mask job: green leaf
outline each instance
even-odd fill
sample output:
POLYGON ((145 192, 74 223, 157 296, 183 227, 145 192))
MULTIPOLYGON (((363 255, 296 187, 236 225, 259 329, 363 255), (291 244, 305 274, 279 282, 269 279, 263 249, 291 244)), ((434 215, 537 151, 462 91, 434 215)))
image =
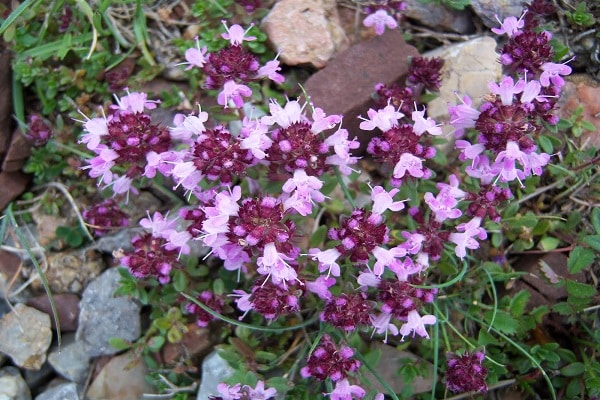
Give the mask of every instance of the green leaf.
POLYGON ((513 317, 518 317, 522 316, 525 311, 525 308, 531 296, 531 293, 525 290, 521 290, 516 294, 512 297, 509 307, 510 312, 513 317))
POLYGON ((571 251, 569 256, 567 264, 569 272, 572 274, 575 274, 583 270, 592 264, 595 258, 595 252, 591 249, 578 246, 571 251))
POLYGON ((591 222, 594 229, 597 234, 600 235, 600 208, 594 208, 591 213, 591 222))
POLYGON ((563 119, 561 118, 556 125, 558 130, 565 130, 571 128, 573 125, 574 124, 570 121, 566 119, 563 119))
POLYGON ((590 298, 597 294, 596 288, 594 286, 582 283, 577 282, 573 280, 566 280, 566 288, 569 295, 572 296, 582 298, 590 298))
POLYGON ((158 352, 162 347, 165 343, 165 338, 162 336, 155 336, 151 338, 150 338, 147 343, 148 349, 153 352, 158 352))
POLYGON ((175 270, 174 274, 173 275, 173 283, 176 290, 180 292, 184 291, 186 288, 188 283, 188 279, 186 274, 184 271, 180 270, 175 270))
POLYGON ((560 243, 560 239, 554 237, 548 236, 544 236, 539 242, 539 244, 542 250, 547 251, 553 250, 557 248, 560 243))
POLYGON ((110 346, 120 351, 121 350, 129 349, 132 345, 130 342, 118 337, 112 337, 114 338, 109 338, 108 342, 110 346))
POLYGON ((494 318, 493 310, 489 310, 484 313, 484 317, 485 321, 489 324, 493 321, 493 328, 497 330, 506 334, 512 334, 516 332, 518 327, 518 323, 507 311, 497 310, 494 318))
POLYGON ((542 135, 538 137, 538 142, 542 151, 546 153, 551 154, 555 151, 553 151, 553 146, 552 141, 546 136, 542 135))
POLYGON ((326 225, 321 225, 311 236, 309 241, 309 245, 312 249, 312 247, 317 247, 321 244, 322 244, 326 236, 327 232, 328 229, 326 225))
POLYGON ((591 236, 586 236, 583 240, 583 241, 594 249, 598 251, 600 251, 600 235, 589 235, 591 236))
POLYGON ((485 329, 480 329, 478 336, 478 342, 477 342, 479 346, 485 346, 493 344, 494 345, 498 345, 499 341, 485 329))
POLYGON ((560 371, 563 376, 572 377, 581 375, 585 372, 586 368, 584 363, 579 362, 575 362, 561 368, 560 371))

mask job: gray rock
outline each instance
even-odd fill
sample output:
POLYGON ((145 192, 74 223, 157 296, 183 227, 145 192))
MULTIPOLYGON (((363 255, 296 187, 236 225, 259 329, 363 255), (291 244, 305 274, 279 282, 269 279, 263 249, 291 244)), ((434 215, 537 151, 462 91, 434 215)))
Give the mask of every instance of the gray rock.
POLYGON ((141 307, 131 299, 123 297, 114 297, 113 294, 118 287, 120 276, 116 268, 110 268, 99 277, 88 285, 88 287, 84 290, 80 304, 79 326, 76 335, 76 340, 81 341, 88 355, 93 356, 114 354, 118 351, 109 345, 109 339, 116 337, 129 341, 134 341, 139 337, 141 330, 141 325, 139 312, 141 307))
POLYGON ((218 395, 217 385, 233 375, 235 371, 223 358, 221 358, 217 351, 214 351, 205 357, 202 363, 202 378, 197 395, 197 400, 208 400, 208 395, 218 395))
POLYGON ((35 397, 35 400, 80 400, 76 384, 72 382, 70 383, 65 383, 58 385, 46 390, 35 397))
POLYGON ((455 10, 434 2, 430 2, 425 4, 417 0, 403 0, 407 7, 403 13, 409 18, 415 20, 428 27, 439 29, 447 30, 462 34, 467 34, 473 32, 474 28, 471 14, 467 9, 463 10, 455 10))
POLYGON ((7 367, 0 369, 0 399, 5 400, 31 400, 31 393, 25 381, 20 374, 19 370, 14 367, 7 367))
POLYGON ((132 227, 131 228, 121 229, 114 233, 108 234, 97 239, 96 240, 96 248, 101 252, 111 254, 117 250, 122 249, 126 252, 133 251, 133 247, 131 244, 131 240, 135 237, 146 232, 142 227, 132 227))
POLYGON ((50 317, 46 314, 26 305, 20 303, 15 306, 15 310, 5 315, 0 321, 0 351, 10 356, 15 364, 26 369, 31 369, 35 370, 40 369, 46 360, 46 353, 51 343, 52 335, 50 317))
MULTIPOLYGON (((475 107, 481 104, 483 96, 488 93, 488 81, 498 81, 502 74, 502 68, 497 59, 499 55, 495 52, 496 42, 492 37, 481 37, 469 41, 435 50, 424 54, 425 57, 440 57, 444 59, 445 63, 442 69, 442 85, 439 92, 439 97, 430 102, 427 109, 428 116, 440 123, 447 122, 449 118, 448 111, 448 105, 454 105, 460 102, 457 94, 461 97, 466 94, 472 99, 475 107)), ((442 127, 445 134, 450 135, 452 127, 448 125, 442 127)))
POLYGON ((340 23, 335 0, 282 0, 277 2, 262 23, 262 27, 276 51, 281 52, 280 59, 284 64, 291 65, 309 64, 317 68, 323 68, 336 52, 348 46, 348 40, 340 23))
POLYGON ((523 11, 523 0, 471 0, 471 6, 474 12, 481 18, 485 25, 490 28, 499 27, 500 23, 496 20, 496 14, 501 22, 505 18, 511 16, 520 17, 523 11))
POLYGON ((48 357, 48 362, 58 374, 70 381, 80 383, 85 382, 89 371, 90 358, 86 352, 83 343, 75 340, 75 334, 63 335, 63 342, 59 353, 57 346, 50 350, 48 357))
POLYGON ((22 375, 29 388, 31 388, 35 391, 36 389, 41 387, 49 381, 55 373, 51 365, 46 361, 39 370, 23 370, 22 375))

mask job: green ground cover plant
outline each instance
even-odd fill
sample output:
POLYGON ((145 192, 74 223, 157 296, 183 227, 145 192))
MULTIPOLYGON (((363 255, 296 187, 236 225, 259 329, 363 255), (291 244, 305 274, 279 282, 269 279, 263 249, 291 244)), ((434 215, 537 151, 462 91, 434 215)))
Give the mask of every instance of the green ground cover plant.
MULTIPOLYGON (((453 146, 443 154, 442 126, 427 116, 424 100, 437 95, 443 59, 413 58, 406 81, 390 87, 373 82, 377 106, 361 117, 361 129, 374 133, 363 159, 353 154, 360 144, 343 127, 341 115, 327 115, 300 86, 298 98, 287 98, 286 74, 257 22, 267 11, 256 1, 196 1, 191 11, 201 22, 197 37, 173 41, 191 86, 214 106, 195 105, 192 112, 178 113, 171 124, 156 123, 150 114, 165 103, 173 107, 178 98, 159 99, 128 84, 153 79, 160 70, 151 48, 143 1, 122 3, 131 14, 131 42, 108 12, 112 2, 26 1, 3 21, 0 32, 14 46, 15 116, 36 145, 26 167, 38 186, 61 180, 75 193, 96 201, 80 214, 87 226, 60 227, 56 233, 73 249, 132 223, 121 210, 131 196, 150 185, 175 200, 173 209, 152 213, 138 223, 146 231, 133 239, 133 251, 116 251, 122 281, 116 295, 134 297, 150 310, 148 330, 133 344, 116 338, 112 344, 119 349, 132 349, 150 367, 150 379, 159 391, 180 399, 195 398, 199 361, 187 358, 165 366, 158 354, 167 343, 179 343, 193 322, 217 336, 219 353, 237 372, 219 385, 213 399, 289 399, 482 398, 490 391, 511 387, 532 398, 573 399, 598 398, 600 386, 597 279, 600 230, 598 150, 581 146, 580 135, 594 128, 577 109, 569 119, 558 119, 555 106, 571 69, 568 49, 553 40, 549 19, 557 13, 577 28, 586 29, 596 23, 593 6, 556 9, 551 2, 534 0, 523 13, 500 20, 492 32, 505 40, 498 53, 505 72, 500 82, 489 82, 489 94, 478 108, 466 92, 449 109, 453 146), (403 389, 395 391, 377 368, 385 350, 375 343, 417 356, 396 365, 403 389), (540 303, 540 288, 554 288, 565 295, 540 303), (415 394, 413 383, 418 376, 430 380, 430 390, 415 394), (36 96, 40 109, 26 111, 22 93, 36 96), (564 270, 542 256, 563 255, 564 270), (139 61, 123 70, 123 62, 136 51, 139 61), (542 286, 522 283, 535 272, 542 286)), ((379 33, 397 28, 403 2, 361 2, 365 24, 379 33)), ((27 217, 27 203, 15 202, 2 220, 2 235, 27 217)), ((462 9, 466 2, 443 2, 462 9)))

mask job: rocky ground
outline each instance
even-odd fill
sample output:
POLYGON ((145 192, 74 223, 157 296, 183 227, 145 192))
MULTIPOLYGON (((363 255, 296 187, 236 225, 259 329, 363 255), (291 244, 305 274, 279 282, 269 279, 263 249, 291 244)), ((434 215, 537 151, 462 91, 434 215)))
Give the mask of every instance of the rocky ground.
MULTIPOLYGON (((37 400, 169 398, 153 395, 153 389, 144 379, 146 368, 142 362, 132 362, 131 354, 119 352, 108 344, 109 338, 118 337, 132 341, 144 334, 145 311, 135 300, 111 295, 118 287, 119 274, 112 260, 112 253, 125 245, 135 233, 134 228, 97 240, 90 246, 77 250, 48 250, 47 245, 55 240, 55 227, 65 225, 65 221, 39 213, 32 224, 19 227, 20 233, 29 241, 31 248, 42 255, 45 272, 57 304, 63 343, 60 352, 47 298, 15 235, 8 239, 0 254, 0 293, 11 302, 0 301, 0 399, 37 400)), ((395 82, 406 73, 406 56, 420 54, 445 58, 444 78, 439 97, 428 105, 429 116, 442 123, 448 118, 446 104, 455 101, 455 92, 468 94, 478 100, 487 93, 487 82, 502 76, 496 50, 499 44, 488 29, 498 25, 495 16, 521 15, 522 0, 471 0, 471 6, 462 11, 450 10, 433 2, 425 5, 415 0, 407 1, 407 19, 398 31, 389 31, 379 38, 366 28, 355 29, 353 4, 328 0, 280 0, 264 20, 263 27, 275 49, 282 50, 281 61, 291 68, 301 68, 309 78, 304 84, 314 103, 329 113, 345 114, 345 128, 356 129, 359 122, 350 117, 363 113, 369 106, 373 82, 395 82), (413 45, 405 42, 401 31, 411 34, 413 45)), ((229 367, 211 349, 212 343, 209 332, 191 325, 181 345, 163 349, 163 357, 175 359, 182 350, 194 355, 206 355, 202 367, 204 379, 198 383, 198 400, 206 400, 211 386, 229 373, 229 367)), ((580 61, 579 73, 569 78, 560 112, 568 117, 579 104, 584 105, 584 118, 600 128, 600 89, 592 76, 598 67, 591 55, 588 61, 580 61)), ((20 170, 28 154, 27 143, 12 132, 3 131, 0 152, 3 156, 0 175, 0 209, 19 196, 30 182, 20 170)), ((149 210, 164 209, 169 200, 158 193, 144 192, 131 203, 129 211, 139 219, 149 210)), ((0 129, 10 125, 1 123, 10 118, 10 106, 1 103, 7 96, 0 96, 0 129)), ((8 57, 0 58, 3 90, 10 81, 7 73, 8 57)), ((595 131, 582 138, 588 145, 600 146, 600 138, 595 131)), ((62 195, 59 185, 42 189, 62 195)), ((171 81, 163 80, 160 84, 169 85, 171 81)))

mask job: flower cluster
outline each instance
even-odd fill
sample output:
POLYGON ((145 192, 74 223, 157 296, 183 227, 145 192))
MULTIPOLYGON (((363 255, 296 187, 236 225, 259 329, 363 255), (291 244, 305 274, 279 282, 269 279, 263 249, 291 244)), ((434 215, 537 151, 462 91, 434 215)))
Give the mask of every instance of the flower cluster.
POLYGON ((307 365, 301 369, 301 375, 306 378, 313 377, 319 380, 324 380, 328 378, 336 382, 348 377, 348 373, 357 371, 361 364, 358 360, 354 359, 354 350, 349 347, 345 346, 338 347, 329 335, 324 334, 318 345, 307 360, 307 365))
MULTIPOLYGON (((478 133, 475 143, 463 139, 456 141, 456 148, 460 150, 460 159, 472 163, 466 170, 467 174, 480 180, 483 186, 496 181, 509 182, 516 180, 520 182, 530 175, 540 175, 544 166, 550 161, 550 155, 537 151, 536 139, 543 123, 556 124, 558 118, 552 113, 564 82, 562 76, 567 75, 572 71, 568 65, 553 63, 554 53, 550 45, 551 33, 537 29, 536 17, 524 18, 527 12, 521 18, 507 17, 498 28, 493 28, 492 32, 509 37, 501 52, 500 61, 508 73, 517 76, 505 75, 499 83, 489 82, 490 96, 478 109, 474 108, 470 99, 465 96, 461 104, 450 108, 451 123, 456 129, 456 136, 461 139, 466 128, 475 128, 478 133)), ((496 195, 487 189, 483 194, 496 198, 496 195)), ((480 206, 478 215, 483 216, 483 212, 480 206)))
POLYGON ((466 352, 462 355, 458 355, 450 352, 447 356, 446 386, 451 392, 469 392, 473 391, 480 392, 487 392, 487 387, 485 380, 488 370, 481 365, 485 358, 484 352, 479 351, 472 353, 466 352))
POLYGON ((33 146, 39 147, 44 145, 49 141, 53 134, 52 130, 50 126, 41 116, 36 114, 32 114, 29 118, 28 128, 27 133, 27 138, 32 142, 33 146))
POLYGON ((101 236, 109 232, 113 228, 125 227, 129 225, 129 216, 125 212, 121 210, 118 204, 112 199, 107 199, 100 203, 98 203, 83 211, 82 215, 96 236, 101 236))

